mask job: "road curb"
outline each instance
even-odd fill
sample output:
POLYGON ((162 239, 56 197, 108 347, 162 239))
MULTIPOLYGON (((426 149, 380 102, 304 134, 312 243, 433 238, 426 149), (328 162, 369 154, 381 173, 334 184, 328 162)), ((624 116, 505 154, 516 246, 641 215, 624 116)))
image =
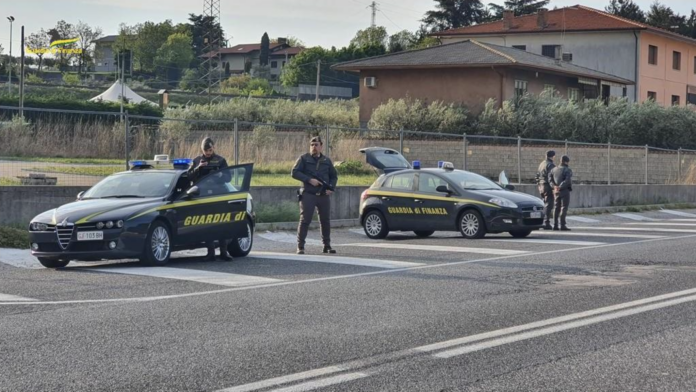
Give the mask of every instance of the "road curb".
MULTIPOLYGON (((268 231, 277 230, 296 230, 299 222, 276 222, 274 223, 258 223, 256 226, 256 230, 268 231)), ((337 228, 358 227, 360 224, 359 219, 344 219, 340 220, 331 220, 331 228, 337 228)), ((319 229, 319 222, 313 221, 310 225, 310 229, 319 229)))

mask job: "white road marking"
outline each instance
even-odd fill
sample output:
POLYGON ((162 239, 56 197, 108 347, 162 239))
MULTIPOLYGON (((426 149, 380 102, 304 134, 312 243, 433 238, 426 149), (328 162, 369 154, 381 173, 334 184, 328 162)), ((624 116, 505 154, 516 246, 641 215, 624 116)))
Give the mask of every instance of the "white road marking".
MULTIPOLYGON (((637 234, 629 233, 624 234, 608 233, 598 233, 576 232, 540 231, 536 233, 538 234, 533 234, 534 236, 539 235, 543 236, 547 235, 556 236, 571 236, 594 237, 599 237, 630 238, 653 239, 664 238, 664 236, 648 235, 637 234)), ((572 229, 576 229, 573 226, 572 229)))
POLYGON ((641 215, 626 213, 615 213, 612 215, 627 219, 638 221, 655 221, 655 219, 646 217, 641 215))
POLYGON ((308 379, 344 371, 343 368, 336 366, 330 366, 323 368, 317 369, 274 378, 228 388, 217 391, 218 392, 248 392, 271 387, 297 381, 308 379))
POLYGON ((330 255, 323 256, 315 255, 292 255, 284 253, 266 252, 252 252, 248 257, 253 258, 257 258, 277 260, 285 260, 307 262, 350 265, 390 269, 397 269, 421 266, 426 265, 422 263, 364 258, 343 257, 330 255))
POLYGON ((441 352, 432 355, 439 358, 449 358, 508 344, 578 328, 634 315, 663 308, 679 305, 685 303, 696 301, 696 295, 692 295, 657 303, 597 316, 585 319, 561 324, 528 332, 526 332, 505 337, 441 352))
POLYGON ((191 269, 158 267, 118 267, 116 268, 84 268, 88 271, 92 271, 142 276, 160 278, 180 280, 224 286, 234 287, 256 285, 260 285, 280 282, 283 280, 262 277, 234 274, 191 269))
POLYGON ((492 241, 514 243, 534 243, 539 244, 562 245, 592 246, 593 246, 606 244, 603 242, 580 241, 564 240, 542 239, 534 239, 530 238, 522 239, 513 239, 515 238, 507 239, 488 238, 483 241, 487 242, 492 241))
POLYGON ((665 209, 658 211, 660 212, 672 215, 681 216, 683 217, 696 218, 696 214, 689 213, 680 211, 668 210, 663 210, 665 209))
MULTIPOLYGON (((272 232, 268 231, 265 233, 255 233, 260 237, 271 241, 285 243, 297 244, 297 236, 284 232, 272 232)), ((323 245, 321 241, 312 239, 306 239, 306 244, 319 246, 323 245)))
POLYGON ((653 232, 678 233, 696 233, 696 230, 682 229, 674 229, 655 227, 646 228, 636 227, 575 227, 572 229, 581 230, 589 230, 612 231, 630 231, 653 232))
POLYGON ((575 216, 569 216, 565 219, 572 221, 576 221, 586 223, 597 223, 601 221, 595 219, 583 217, 575 216))
POLYGON ((665 226, 686 227, 696 227, 696 223, 686 223, 674 222, 668 221, 670 222, 635 222, 627 223, 631 225, 648 226, 665 226))
MULTIPOLYGON (((229 288, 200 292, 147 297, 79 300, 51 301, 39 301, 22 303, 22 305, 57 305, 80 304, 111 303, 137 303, 170 300, 211 295, 224 294, 239 291, 274 288, 296 285, 366 277, 421 270, 454 267, 471 264, 504 260, 521 257, 518 255, 511 256, 501 256, 470 260, 423 265, 408 268, 394 269, 388 269, 354 274, 322 277, 302 280, 290 281, 261 285, 229 288)), ((530 252, 523 257, 532 257, 558 254, 576 251, 586 251, 594 249, 621 247, 628 245, 644 244, 656 242, 695 239, 696 235, 687 235, 685 236, 667 237, 628 242, 615 243, 590 247, 581 247, 565 249, 557 249, 540 252, 530 252)), ((8 302, 0 302, 0 306, 16 306, 18 303, 8 302)))
POLYGON ((480 341, 518 333, 538 328, 545 327, 556 324, 566 323, 588 317, 596 316, 639 306, 643 306, 657 302, 696 294, 696 289, 689 289, 642 299, 585 311, 552 318, 535 322, 478 334, 431 344, 415 348, 416 351, 429 352, 437 351, 480 341))
POLYGON ((354 373, 344 374, 328 378, 316 380, 284 388, 271 390, 275 392, 302 392, 309 391, 334 385, 352 381, 367 377, 370 374, 359 372, 354 373))
MULTIPOLYGON (((415 233, 403 232, 394 231, 389 233, 389 235, 409 236, 414 236, 415 238, 415 233)), ((349 231, 355 234, 366 236, 366 235, 363 229, 350 229, 349 231)))
POLYGON ((696 219, 681 218, 677 218, 675 219, 670 219, 667 221, 674 222, 696 222, 696 219))
POLYGON ((18 296, 7 294, 0 293, 0 302, 6 301, 9 302, 21 302, 32 301, 36 301, 36 299, 29 298, 18 296))
POLYGON ((469 253, 480 254, 503 255, 522 255, 530 252, 524 251, 501 249, 480 248, 466 247, 444 246, 417 245, 411 244, 391 243, 375 242, 374 243, 354 244, 345 244, 340 246, 347 247, 355 247, 376 248, 389 249, 412 250, 440 252, 469 253))

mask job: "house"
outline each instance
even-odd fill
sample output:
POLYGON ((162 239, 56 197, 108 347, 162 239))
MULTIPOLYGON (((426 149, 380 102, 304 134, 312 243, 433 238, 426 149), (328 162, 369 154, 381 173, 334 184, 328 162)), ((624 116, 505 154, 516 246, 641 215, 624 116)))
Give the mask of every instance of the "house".
MULTIPOLYGON (((223 68, 227 69, 229 63, 229 72, 238 74, 259 66, 260 62, 261 44, 240 44, 230 48, 222 48, 219 51, 223 68)), ((297 47, 291 47, 285 39, 281 39, 276 43, 270 44, 269 62, 272 77, 278 79, 283 67, 293 58, 303 50, 303 48, 297 47)))
POLYGON ((537 14, 515 17, 511 11, 506 11, 502 20, 493 22, 449 30, 435 34, 444 44, 473 39, 481 43, 512 47, 548 57, 566 60, 575 64, 633 81, 636 86, 628 86, 627 91, 623 91, 622 87, 608 83, 602 85, 602 95, 620 96, 627 95, 631 100, 641 102, 651 98, 663 105, 677 105, 696 104, 696 40, 675 33, 623 18, 602 11, 579 5, 549 11, 542 9, 537 14))
POLYGON ((117 72, 118 68, 112 48, 118 37, 118 35, 110 35, 98 39, 94 41, 95 45, 95 72, 117 72))
POLYGON ((472 112, 480 112, 491 97, 500 105, 504 101, 526 93, 538 94, 546 90, 570 99, 599 98, 601 87, 607 83, 622 88, 634 85, 632 81, 567 62, 513 48, 483 43, 473 40, 463 41, 422 49, 385 55, 343 63, 333 66, 338 70, 359 72, 361 85, 360 96, 360 120, 363 125, 368 122, 375 108, 391 99, 409 97, 430 102, 436 100, 464 105, 472 112))

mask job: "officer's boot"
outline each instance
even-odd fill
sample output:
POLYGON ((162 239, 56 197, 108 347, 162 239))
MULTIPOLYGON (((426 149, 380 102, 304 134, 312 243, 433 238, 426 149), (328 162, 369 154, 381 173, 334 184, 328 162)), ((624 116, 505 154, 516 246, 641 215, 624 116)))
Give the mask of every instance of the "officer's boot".
POLYGON ((559 231, 559 226, 557 221, 554 222, 553 231, 559 231))
POLYGON ((566 226, 568 225, 562 224, 561 229, 559 230, 564 231, 571 231, 571 229, 566 226))
POLYGON ((213 247, 208 247, 208 251, 207 255, 204 260, 207 261, 214 261, 216 260, 215 253, 215 248, 213 247))
POLYGON ((550 223, 550 221, 546 221, 545 226, 542 228, 545 230, 551 230, 553 229, 550 223))
POLYGON ((323 249, 323 253, 328 254, 336 254, 337 252, 329 245, 324 245, 323 249))
POLYGON ((229 254, 227 250, 227 241, 220 241, 220 254, 219 259, 222 261, 232 261, 233 259, 229 254))

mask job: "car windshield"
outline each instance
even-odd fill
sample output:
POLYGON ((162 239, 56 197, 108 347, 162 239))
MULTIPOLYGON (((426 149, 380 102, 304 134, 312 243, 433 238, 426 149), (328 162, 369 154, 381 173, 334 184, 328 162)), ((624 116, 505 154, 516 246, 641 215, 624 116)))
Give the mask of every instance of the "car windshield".
POLYGON ((97 184, 84 194, 83 199, 118 198, 146 198, 163 197, 167 195, 170 188, 176 177, 177 173, 157 172, 130 172, 109 176, 97 184))
POLYGON ((468 172, 461 171, 445 172, 445 176, 451 181, 466 190, 501 190, 500 186, 492 181, 480 175, 468 172))

